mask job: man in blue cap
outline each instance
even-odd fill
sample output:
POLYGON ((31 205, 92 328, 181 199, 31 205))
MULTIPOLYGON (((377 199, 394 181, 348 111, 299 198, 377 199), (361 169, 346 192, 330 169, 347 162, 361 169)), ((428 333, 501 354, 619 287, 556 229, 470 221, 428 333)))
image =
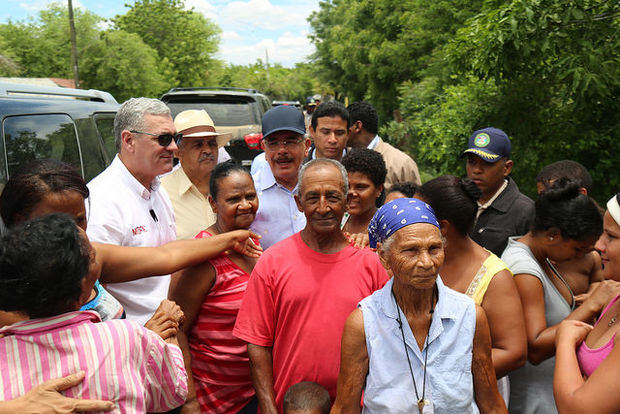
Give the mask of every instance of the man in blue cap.
POLYGON ((251 229, 262 236, 260 243, 264 249, 298 232, 305 227, 306 222, 304 214, 298 210, 294 197, 297 190, 298 173, 302 161, 306 156, 311 141, 304 136, 305 132, 304 116, 300 111, 291 106, 278 106, 264 113, 262 120, 262 128, 263 134, 262 145, 269 168, 260 168, 253 176, 255 186, 259 199, 259 208, 251 229))
POLYGON ((523 235, 527 233, 534 219, 534 205, 533 201, 521 193, 516 184, 509 176, 513 166, 513 160, 510 159, 511 143, 505 132, 497 128, 489 127, 474 132, 469 139, 468 147, 463 154, 467 156, 467 177, 473 181, 480 189, 482 194, 478 202, 478 209, 476 221, 471 233, 472 239, 482 246, 499 256, 506 247, 508 237, 523 235))

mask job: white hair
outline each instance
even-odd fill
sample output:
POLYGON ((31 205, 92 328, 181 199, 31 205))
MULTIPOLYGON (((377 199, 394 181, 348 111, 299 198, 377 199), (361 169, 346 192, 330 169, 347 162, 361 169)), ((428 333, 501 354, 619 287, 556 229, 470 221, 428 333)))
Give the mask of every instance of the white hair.
POLYGON ((348 174, 344 166, 339 162, 335 160, 327 158, 317 158, 306 163, 302 165, 298 175, 298 195, 300 195, 302 189, 301 187, 304 175, 309 168, 315 166, 325 166, 330 165, 334 166, 339 170, 342 177, 344 194, 346 195, 349 189, 348 174))
POLYGON ((114 120, 114 132, 116 149, 120 154, 121 142, 121 134, 123 130, 144 130, 144 114, 161 115, 171 115, 170 109, 161 101, 157 99, 142 97, 138 98, 131 98, 122 104, 117 113, 114 120))

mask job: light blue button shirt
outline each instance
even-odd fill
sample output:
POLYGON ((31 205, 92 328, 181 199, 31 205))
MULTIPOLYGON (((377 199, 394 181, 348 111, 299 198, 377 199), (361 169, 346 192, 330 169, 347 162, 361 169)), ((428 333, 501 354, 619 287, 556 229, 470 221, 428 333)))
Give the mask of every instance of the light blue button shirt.
POLYGON ((254 183, 259 199, 259 208, 251 228, 255 232, 262 236, 260 243, 263 249, 267 249, 274 244, 302 230, 306 224, 306 219, 304 214, 298 210, 294 197, 297 190, 297 186, 291 191, 277 183, 269 166, 259 169, 257 173, 253 175, 254 183))
MULTIPOLYGON (((432 407, 426 407, 423 413, 480 413, 474 400, 473 377, 471 371, 473 344, 476 321, 475 303, 468 297, 446 287, 437 277, 438 299, 429 333, 428 358, 425 399, 432 403, 432 407)), ((364 392, 364 413, 389 413, 394 414, 418 412, 416 396, 398 323, 396 303, 392 295, 393 278, 383 288, 360 302, 359 307, 362 311, 369 361, 369 369, 364 392)), ((403 323, 404 334, 419 395, 422 396, 423 369, 426 341, 421 352, 408 323, 403 323)), ((401 318, 405 320, 401 309, 401 318)))

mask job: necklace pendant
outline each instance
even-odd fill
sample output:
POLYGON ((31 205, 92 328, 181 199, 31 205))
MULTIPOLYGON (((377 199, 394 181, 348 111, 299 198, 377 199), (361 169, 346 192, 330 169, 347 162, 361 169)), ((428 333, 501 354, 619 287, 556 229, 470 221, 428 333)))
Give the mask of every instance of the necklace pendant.
POLYGON ((610 327, 617 321, 619 314, 620 313, 615 313, 617 314, 614 314, 610 321, 608 323, 608 327, 610 327))
POLYGON ((425 406, 430 405, 430 401, 420 398, 422 399, 419 399, 417 404, 419 412, 419 414, 423 414, 424 408, 425 406))

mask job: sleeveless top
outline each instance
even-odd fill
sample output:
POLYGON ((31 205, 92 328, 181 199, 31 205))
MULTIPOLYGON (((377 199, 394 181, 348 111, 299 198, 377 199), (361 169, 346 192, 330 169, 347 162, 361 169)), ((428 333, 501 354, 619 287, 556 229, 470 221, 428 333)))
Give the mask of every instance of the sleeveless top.
MULTIPOLYGON (((594 371, 609 354, 613 348, 616 332, 606 344, 601 347, 593 349, 590 348, 586 345, 585 340, 579 345, 577 352, 577 357, 582 374, 587 377, 591 376, 594 371)), ((620 298, 619 294, 607 305, 601 314, 595 325, 596 326, 601 319, 612 305, 620 298)))
MULTIPOLYGON (((536 366, 527 361, 524 366, 509 373, 510 385, 510 397, 509 412, 513 414, 518 413, 528 414, 543 413, 548 414, 558 413, 553 396, 553 379, 555 363, 555 357, 550 357, 536 366)), ((506 248, 501 257, 513 274, 528 274, 540 280, 543 290, 546 325, 551 326, 558 324, 570 314, 572 309, 544 271, 527 245, 517 241, 517 237, 510 237, 506 248)))
MULTIPOLYGON (((192 371, 198 400, 202 412, 215 413, 237 413, 251 400, 255 393, 251 381, 247 343, 233 336, 232 332, 240 305, 244 295, 250 275, 233 262, 227 254, 223 253, 209 261, 215 269, 216 279, 210 291, 206 294, 188 338, 190 352, 192 359, 192 371)), ((212 235, 202 230, 195 238, 206 238, 212 235)))
POLYGON ((492 279, 496 274, 503 270, 511 271, 502 260, 494 254, 486 249, 485 250, 491 254, 485 260, 476 275, 475 275, 465 293, 465 294, 473 299, 477 305, 481 305, 485 294, 492 279))
MULTIPOLYGON (((403 330, 419 395, 422 396, 424 354, 428 351, 425 399, 433 405, 425 407, 424 413, 449 414, 479 413, 474 397, 473 380, 471 369, 476 318, 476 310, 474 302, 464 295, 447 288, 437 276, 438 299, 429 332, 428 350, 425 341, 423 351, 418 346, 409 324, 403 322, 403 330)), ((418 411, 414 388, 397 319, 397 305, 392 295, 393 277, 385 286, 360 302, 358 307, 362 310, 369 366, 363 398, 363 413, 409 414, 418 411)))

